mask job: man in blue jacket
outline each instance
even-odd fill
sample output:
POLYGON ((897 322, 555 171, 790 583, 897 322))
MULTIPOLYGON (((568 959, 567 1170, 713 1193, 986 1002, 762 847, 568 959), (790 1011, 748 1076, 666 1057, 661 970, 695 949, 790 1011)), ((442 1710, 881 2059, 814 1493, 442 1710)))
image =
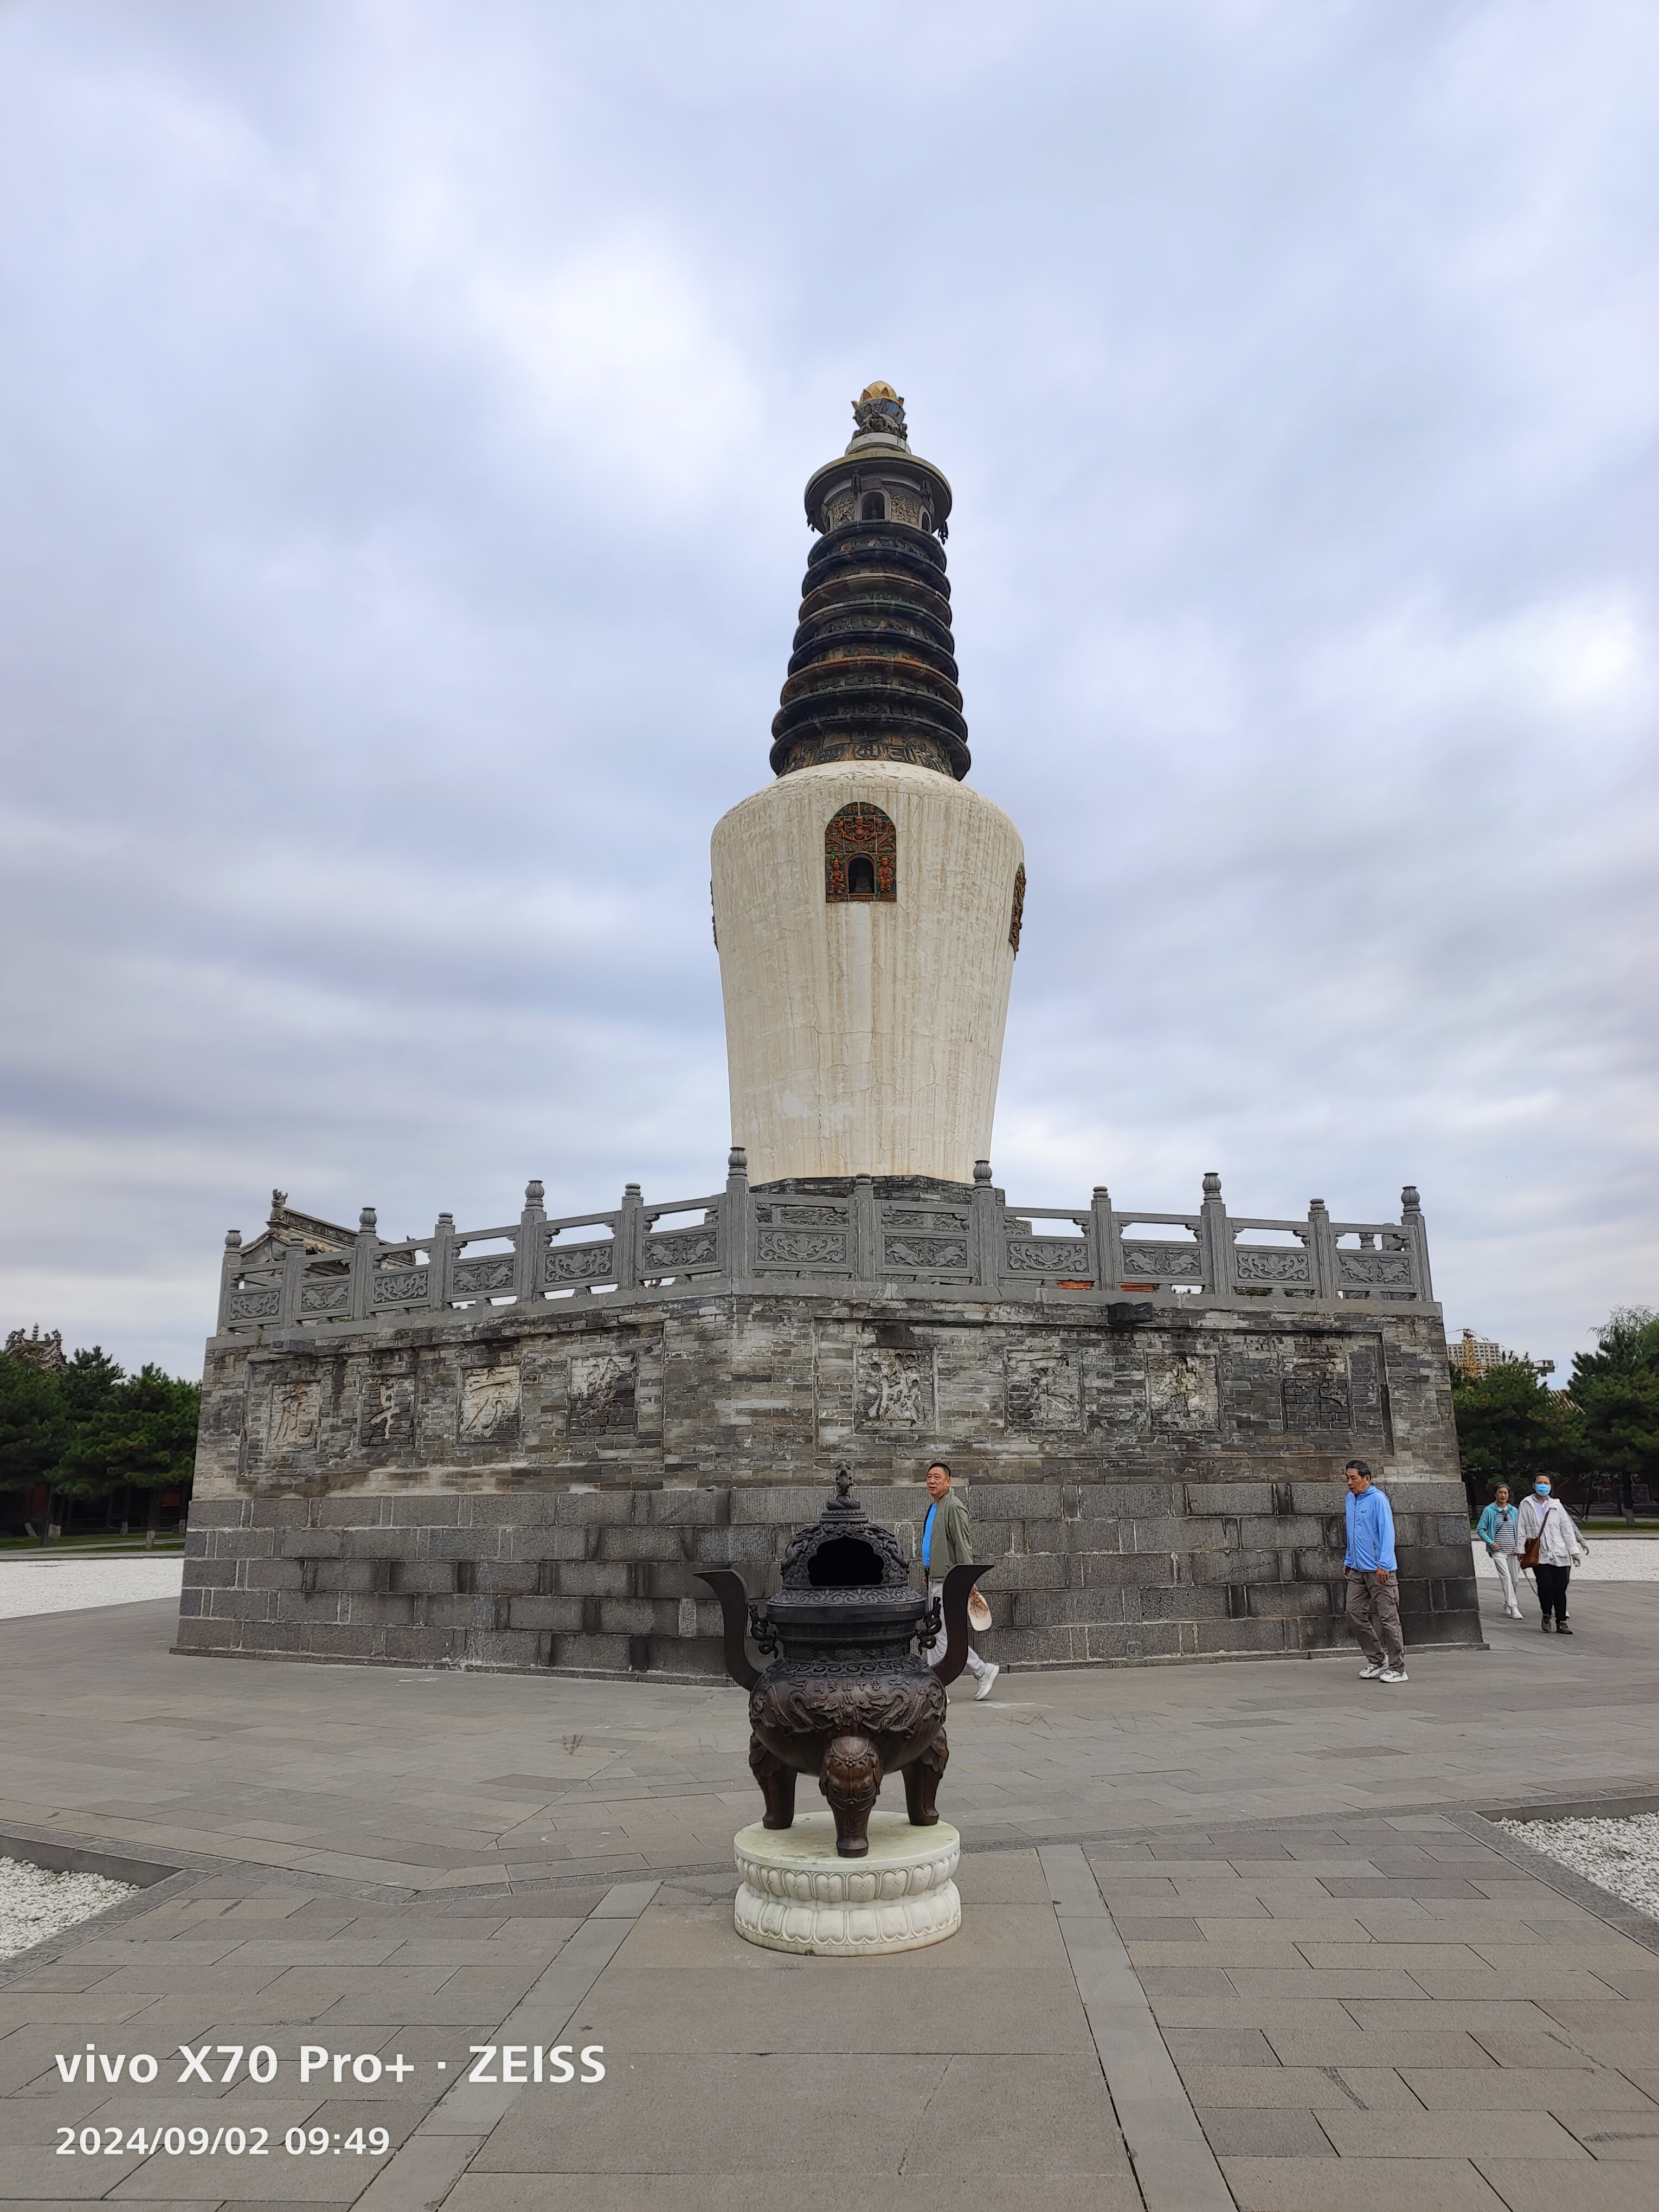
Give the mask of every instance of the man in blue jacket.
POLYGON ((1369 1463, 1358 1459, 1346 1463, 1346 1543, 1344 1565, 1348 1623, 1366 1658, 1361 1679, 1377 1679, 1388 1685, 1407 1680, 1399 1614, 1396 1556, 1391 1508, 1384 1494, 1372 1486, 1369 1463))

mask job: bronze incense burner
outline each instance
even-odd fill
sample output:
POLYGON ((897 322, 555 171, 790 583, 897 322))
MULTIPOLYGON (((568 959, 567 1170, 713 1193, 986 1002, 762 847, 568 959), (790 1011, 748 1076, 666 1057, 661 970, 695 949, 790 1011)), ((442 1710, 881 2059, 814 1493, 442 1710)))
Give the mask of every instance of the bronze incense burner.
POLYGON ((750 1765, 765 1798, 764 1826, 781 1831, 793 1826, 797 1774, 814 1774, 835 1817, 837 1853, 853 1858, 866 1855, 868 1820, 884 1774, 902 1771, 908 1820, 919 1826, 937 1823, 936 1792, 948 1759, 945 1688, 966 1663, 969 1595, 987 1566, 963 1565, 950 1571, 936 1607, 913 1586, 897 1538, 852 1497, 848 1469, 837 1468, 836 1492, 817 1522, 795 1534, 783 1553, 780 1590, 769 1599, 752 1601, 738 1573, 724 1568, 701 1573, 722 1604, 727 1674, 750 1692, 750 1765), (923 1656, 939 1636, 942 1619, 945 1656, 930 1668, 923 1656), (774 1662, 762 1669, 749 1661, 745 1635, 774 1662))

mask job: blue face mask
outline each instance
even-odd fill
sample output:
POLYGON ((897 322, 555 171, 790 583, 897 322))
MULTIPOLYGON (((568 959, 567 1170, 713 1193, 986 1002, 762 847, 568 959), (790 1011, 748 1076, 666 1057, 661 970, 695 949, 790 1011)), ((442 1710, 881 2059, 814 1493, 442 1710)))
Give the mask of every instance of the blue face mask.
POLYGON ((1540 1481, 1534 1484, 1535 1494, 1543 1497, 1547 1497, 1550 1493, 1550 1485, 1547 1482, 1540 1481))

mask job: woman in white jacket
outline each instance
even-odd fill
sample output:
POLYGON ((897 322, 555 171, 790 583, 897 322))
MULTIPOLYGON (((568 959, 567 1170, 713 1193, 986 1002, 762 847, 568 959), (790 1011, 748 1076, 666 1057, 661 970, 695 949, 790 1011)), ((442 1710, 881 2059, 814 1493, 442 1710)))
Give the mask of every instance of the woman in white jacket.
POLYGON ((1549 1632, 1553 1620, 1558 1634, 1572 1634, 1567 1617, 1567 1590, 1572 1565, 1583 1558, 1588 1547, 1562 1504, 1553 1497, 1550 1479, 1540 1476, 1534 1483, 1533 1494, 1523 1501, 1517 1517, 1517 1536, 1522 1560, 1534 1537, 1539 1546, 1533 1571, 1541 1610, 1541 1631, 1549 1632))

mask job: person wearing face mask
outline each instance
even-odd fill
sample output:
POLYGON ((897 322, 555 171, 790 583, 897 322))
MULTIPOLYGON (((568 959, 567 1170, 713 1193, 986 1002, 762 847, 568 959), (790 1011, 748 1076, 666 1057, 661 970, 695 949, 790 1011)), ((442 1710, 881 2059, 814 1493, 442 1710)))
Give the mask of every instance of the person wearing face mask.
POLYGON ((1534 1482, 1533 1494, 1523 1501, 1517 1516, 1516 1531, 1522 1565, 1531 1567, 1540 1605, 1542 1632, 1549 1632, 1553 1623, 1558 1633, 1571 1635, 1567 1613, 1567 1591, 1572 1565, 1583 1557, 1588 1547, 1561 1502, 1553 1497, 1551 1479, 1540 1475, 1534 1482))

